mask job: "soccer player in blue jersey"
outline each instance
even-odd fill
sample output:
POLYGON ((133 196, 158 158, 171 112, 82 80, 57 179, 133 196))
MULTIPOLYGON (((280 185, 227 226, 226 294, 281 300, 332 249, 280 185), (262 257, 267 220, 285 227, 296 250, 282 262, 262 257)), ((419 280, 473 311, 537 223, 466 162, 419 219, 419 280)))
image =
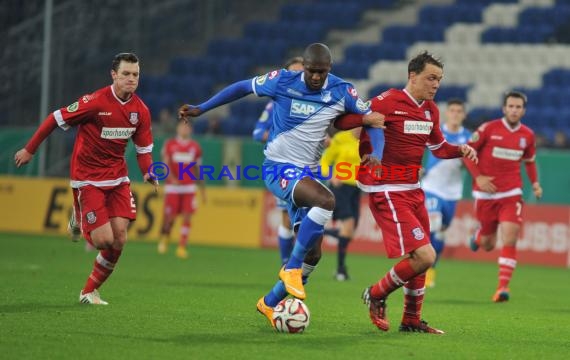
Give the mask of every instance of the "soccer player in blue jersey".
MULTIPOLYGON (((422 180, 422 187, 425 192, 426 199, 425 201, 430 220, 430 237, 431 243, 436 253, 436 260, 426 274, 426 287, 435 287, 435 268, 438 260, 444 248, 444 235, 454 216, 457 201, 461 199, 463 191, 462 159, 439 159, 429 152, 424 176, 422 180)), ((457 99, 450 99, 447 103, 447 108, 445 114, 445 122, 442 127, 442 132, 447 142, 460 145, 467 143, 471 135, 470 131, 461 126, 466 116, 464 101, 457 99)))
MULTIPOLYGON (((287 202, 275 196, 276 202, 276 206, 282 210, 282 222, 278 229, 278 243, 282 265, 285 265, 289 260, 293 247, 294 233, 292 227, 290 218, 287 209, 287 202)), ((260 142, 265 142, 268 140, 273 122, 274 101, 269 101, 257 122, 253 131, 253 139, 260 142)), ((283 67, 289 71, 303 71, 303 58, 299 56, 289 59, 283 67)))
POLYGON ((179 109, 179 116, 185 118, 198 116, 209 110, 253 93, 259 96, 268 96, 274 100, 273 125, 264 151, 263 176, 265 184, 272 193, 288 203, 288 211, 297 234, 297 238, 289 262, 278 271, 280 279, 266 296, 260 298, 257 304, 258 311, 267 317, 273 327, 273 308, 288 294, 300 299, 306 299, 304 283, 320 259, 324 224, 331 219, 335 203, 334 195, 314 176, 317 172, 327 129, 338 116, 347 113, 362 114, 364 126, 383 127, 384 116, 370 110, 369 104, 362 101, 351 84, 329 73, 332 66, 332 56, 328 47, 320 43, 313 43, 306 48, 303 54, 303 73, 280 70, 235 83, 225 88, 204 103, 196 106, 184 105, 179 109))

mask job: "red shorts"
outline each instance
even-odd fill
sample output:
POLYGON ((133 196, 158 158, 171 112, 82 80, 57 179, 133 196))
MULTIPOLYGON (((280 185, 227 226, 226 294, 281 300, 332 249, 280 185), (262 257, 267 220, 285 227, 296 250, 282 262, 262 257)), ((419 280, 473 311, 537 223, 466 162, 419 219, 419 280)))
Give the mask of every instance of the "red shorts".
POLYGON ((176 216, 180 214, 193 214, 196 208, 195 203, 195 193, 166 193, 165 197, 164 206, 164 211, 165 215, 172 216, 176 216))
POLYGON ((424 245, 430 244, 429 231, 429 219, 425 204, 425 199, 424 192, 420 189, 405 191, 388 191, 373 193, 369 193, 369 204, 372 214, 381 230, 386 251, 389 258, 395 258, 403 256, 424 245))
POLYGON ((481 199, 477 199, 475 202, 475 207, 476 217, 480 224, 480 235, 487 235, 496 234, 499 222, 511 222, 519 224, 522 224, 522 214, 523 202, 521 194, 500 199, 485 200, 481 199))
POLYGON ((80 222, 83 234, 87 241, 91 244, 90 232, 108 222, 111 217, 121 217, 129 219, 133 221, 136 220, 136 206, 128 182, 113 188, 107 189, 103 189, 89 185, 73 189, 74 201, 74 207, 76 216, 76 220, 80 222))

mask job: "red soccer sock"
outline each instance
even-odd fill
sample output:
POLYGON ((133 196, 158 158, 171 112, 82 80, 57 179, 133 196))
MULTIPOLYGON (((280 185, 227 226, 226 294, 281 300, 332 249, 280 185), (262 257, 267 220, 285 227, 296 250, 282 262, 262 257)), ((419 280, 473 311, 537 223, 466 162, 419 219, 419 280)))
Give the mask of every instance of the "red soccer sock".
POLYGON ((94 265, 94 267, 82 291, 84 294, 89 293, 96 289, 100 287, 112 273, 117 262, 123 250, 109 249, 105 250, 101 250, 97 256, 94 265))
POLYGON ((498 260, 499 268, 499 277, 498 288, 508 287, 517 263, 516 258, 516 246, 503 246, 500 256, 498 260))
POLYGON ((188 220, 183 222, 180 233, 179 247, 185 247, 187 246, 190 229, 190 220, 188 220))
POLYGON ((409 280, 417 275, 413 268, 411 267, 409 257, 401 261, 394 266, 379 282, 372 286, 371 291, 371 295, 376 298, 385 298, 391 293, 405 284, 409 280))
POLYGON ((406 323, 406 324, 419 322, 421 317, 421 310, 423 302, 425 290, 425 273, 422 273, 409 280, 403 288, 404 292, 404 309, 402 323, 406 323))

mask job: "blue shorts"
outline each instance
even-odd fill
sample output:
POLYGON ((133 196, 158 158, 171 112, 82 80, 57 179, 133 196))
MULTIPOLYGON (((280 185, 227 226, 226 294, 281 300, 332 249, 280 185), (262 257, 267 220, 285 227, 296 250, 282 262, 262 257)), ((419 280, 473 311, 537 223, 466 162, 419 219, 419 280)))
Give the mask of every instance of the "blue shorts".
POLYGON ((272 161, 266 159, 263 164, 263 178, 266 186, 273 195, 286 202, 287 208, 293 229, 298 225, 307 214, 310 208, 306 207, 302 207, 300 208, 295 205, 293 199, 293 191, 298 182, 303 178, 310 175, 304 173, 304 169, 288 163, 281 163, 272 161))
POLYGON ((425 192, 425 196, 426 198, 425 202, 429 217, 430 217, 430 231, 441 231, 449 226, 455 214, 457 201, 453 200, 445 200, 433 194, 434 193, 425 192))
POLYGON ((288 206, 287 202, 286 201, 281 199, 277 197, 275 197, 276 205, 276 207, 281 209, 286 210, 288 206))

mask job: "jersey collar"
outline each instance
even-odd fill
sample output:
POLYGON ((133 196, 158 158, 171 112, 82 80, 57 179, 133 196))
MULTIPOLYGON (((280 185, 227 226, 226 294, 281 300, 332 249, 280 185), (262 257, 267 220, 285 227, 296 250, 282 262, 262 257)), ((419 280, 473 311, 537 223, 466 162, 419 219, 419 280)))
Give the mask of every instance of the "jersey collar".
POLYGON ((421 107, 424 103, 426 101, 423 101, 420 103, 408 92, 406 88, 404 88, 403 91, 417 106, 417 107, 421 107))
POLYGON ((503 124, 510 132, 514 132, 518 131, 521 127, 521 123, 519 120, 519 123, 513 128, 508 124, 504 116, 503 118, 502 116, 501 120, 503 124))
MULTIPOLYGON (((327 78, 324 83, 322 88, 320 89, 322 90, 326 89, 328 85, 329 80, 329 76, 327 76, 327 78)), ((305 73, 303 71, 301 74, 301 80, 304 84, 305 82, 305 76, 304 78, 305 73)))
POLYGON ((131 96, 128 100, 124 101, 119 98, 116 94, 114 90, 114 89, 113 85, 110 85, 112 93, 115 99, 122 105, 124 105, 131 101, 134 95, 135 94, 131 95, 131 96))

